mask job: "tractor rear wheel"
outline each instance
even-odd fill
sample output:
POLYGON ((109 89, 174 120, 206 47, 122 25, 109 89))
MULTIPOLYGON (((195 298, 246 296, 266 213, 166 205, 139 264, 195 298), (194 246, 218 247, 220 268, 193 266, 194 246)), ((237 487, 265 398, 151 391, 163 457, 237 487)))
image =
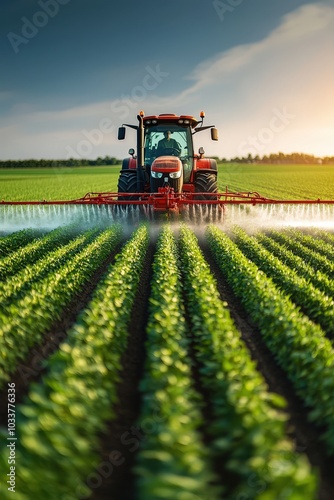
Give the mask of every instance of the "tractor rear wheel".
MULTIPOLYGON (((217 181, 217 177, 215 174, 208 172, 198 172, 196 176, 195 183, 195 193, 216 193, 218 192, 217 181)), ((204 194, 195 195, 195 199, 200 200, 212 200, 216 198, 213 196, 207 196, 204 194)))
MULTIPOLYGON (((122 170, 119 177, 118 182, 118 193, 133 193, 137 192, 137 174, 136 170, 130 171, 132 170, 122 170)), ((119 196, 117 199, 127 201, 136 200, 139 198, 135 196, 119 196)))

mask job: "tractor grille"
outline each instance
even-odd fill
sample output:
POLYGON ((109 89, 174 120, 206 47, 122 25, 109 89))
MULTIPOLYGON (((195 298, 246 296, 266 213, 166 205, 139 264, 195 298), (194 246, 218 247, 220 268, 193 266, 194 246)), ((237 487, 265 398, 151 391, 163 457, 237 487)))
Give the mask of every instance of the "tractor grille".
POLYGON ((157 158, 154 162, 153 168, 157 171, 165 169, 171 171, 175 171, 179 170, 182 166, 181 162, 179 158, 174 158, 164 156, 157 158))

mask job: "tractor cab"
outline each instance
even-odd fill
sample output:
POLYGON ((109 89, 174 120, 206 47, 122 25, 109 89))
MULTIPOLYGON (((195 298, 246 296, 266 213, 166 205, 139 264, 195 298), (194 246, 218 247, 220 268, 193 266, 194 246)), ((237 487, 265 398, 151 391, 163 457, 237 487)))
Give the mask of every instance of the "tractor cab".
MULTIPOLYGON (((194 154, 193 141, 193 134, 211 128, 211 139, 218 140, 218 133, 214 126, 203 126, 204 112, 201 113, 201 121, 191 116, 185 115, 165 114, 146 116, 141 112, 138 116, 139 125, 124 124, 119 130, 118 139, 124 139, 126 126, 137 130, 137 158, 133 149, 129 151, 132 157, 123 160, 121 175, 119 179, 118 192, 137 193, 149 192, 153 193, 158 192, 159 188, 168 187, 173 189, 175 193, 198 190, 196 186, 197 170, 212 170, 210 179, 214 177, 216 183, 216 173, 217 169, 214 164, 214 160, 208 160, 203 158, 204 151, 200 150, 198 155, 194 154)), ((199 179, 203 190, 203 180, 199 179)))
POLYGON ((191 130, 189 125, 182 126, 176 123, 162 123, 145 127, 144 140, 144 159, 145 167, 151 178, 151 191, 155 191, 161 183, 155 180, 163 177, 165 173, 169 173, 168 183, 178 192, 181 190, 183 182, 189 182, 192 169, 194 156, 191 130), (176 179, 182 179, 182 182, 176 182, 176 179))

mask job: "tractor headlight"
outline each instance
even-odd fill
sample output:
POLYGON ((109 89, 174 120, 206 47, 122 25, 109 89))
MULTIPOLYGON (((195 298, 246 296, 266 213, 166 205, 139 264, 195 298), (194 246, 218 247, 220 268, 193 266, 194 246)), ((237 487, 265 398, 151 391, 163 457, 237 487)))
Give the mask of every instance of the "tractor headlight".
POLYGON ((172 172, 169 174, 170 178, 175 179, 177 179, 181 177, 181 170, 174 172, 172 172))
POLYGON ((151 176, 154 178, 162 178, 163 174, 162 172, 156 172, 152 170, 151 171, 151 176))

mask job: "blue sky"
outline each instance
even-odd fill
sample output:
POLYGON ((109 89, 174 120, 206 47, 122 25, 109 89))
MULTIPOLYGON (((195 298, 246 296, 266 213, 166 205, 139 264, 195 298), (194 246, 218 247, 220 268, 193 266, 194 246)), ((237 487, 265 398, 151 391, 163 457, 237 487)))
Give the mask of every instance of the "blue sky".
POLYGON ((203 146, 208 153, 229 158, 237 155, 300 151, 321 156, 334 154, 334 0, 315 1, 291 0, 151 0, 113 2, 102 0, 2 0, 0 28, 0 125, 0 159, 85 157, 92 158, 107 155, 122 157, 135 142, 135 136, 130 131, 125 142, 119 143, 116 138, 116 128, 124 122, 133 122, 138 111, 144 108, 146 115, 165 112, 197 115, 204 108, 207 123, 219 127, 220 141, 212 144, 208 134, 198 135, 196 146, 203 146))

